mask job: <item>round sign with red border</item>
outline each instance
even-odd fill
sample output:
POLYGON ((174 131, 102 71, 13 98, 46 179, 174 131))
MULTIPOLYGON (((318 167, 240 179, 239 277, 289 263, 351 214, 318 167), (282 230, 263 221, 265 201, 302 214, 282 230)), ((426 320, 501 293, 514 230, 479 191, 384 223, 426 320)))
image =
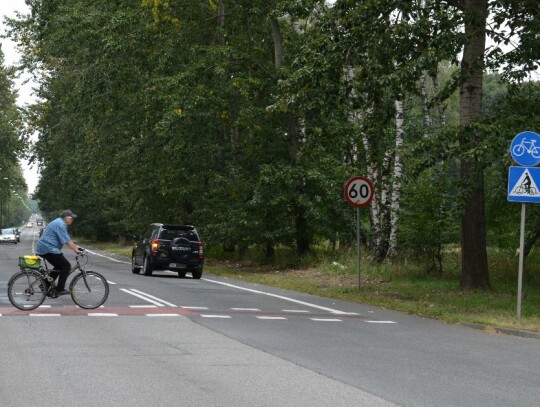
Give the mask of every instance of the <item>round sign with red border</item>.
POLYGON ((374 189, 373 185, 370 180, 361 176, 357 176, 350 179, 347 183, 344 190, 346 201, 351 205, 355 207, 362 207, 366 206, 370 204, 373 198, 374 194, 374 189))

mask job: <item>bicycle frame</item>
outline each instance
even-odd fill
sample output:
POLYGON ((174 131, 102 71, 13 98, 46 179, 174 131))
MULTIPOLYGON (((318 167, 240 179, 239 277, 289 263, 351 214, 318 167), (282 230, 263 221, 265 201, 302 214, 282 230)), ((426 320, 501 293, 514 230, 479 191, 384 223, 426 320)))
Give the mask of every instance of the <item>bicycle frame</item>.
MULTIPOLYGON (((44 278, 50 285, 49 292, 52 287, 56 289, 56 285, 54 281, 55 279, 50 276, 51 272, 59 270, 49 269, 46 259, 42 258, 42 266, 37 270, 43 274, 44 278)), ((86 257, 86 254, 82 253, 78 255, 77 254, 75 259, 76 265, 69 270, 68 276, 72 274, 78 270, 81 271, 86 288, 90 291, 91 290, 88 284, 86 277, 86 270, 84 269, 84 265, 85 264, 81 265, 80 258, 82 257, 86 257)), ((34 269, 29 269, 21 268, 21 271, 26 272, 34 269)))

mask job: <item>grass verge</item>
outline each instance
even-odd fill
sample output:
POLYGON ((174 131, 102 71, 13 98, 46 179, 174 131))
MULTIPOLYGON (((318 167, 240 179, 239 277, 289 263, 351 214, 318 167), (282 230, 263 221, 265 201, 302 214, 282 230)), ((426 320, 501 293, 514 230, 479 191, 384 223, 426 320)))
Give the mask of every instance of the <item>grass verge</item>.
MULTIPOLYGON (((523 283, 522 316, 518 321, 516 314, 517 300, 517 258, 509 253, 493 250, 489 252, 491 292, 459 290, 460 269, 458 252, 447 251, 442 273, 427 272, 428 267, 420 262, 407 260, 397 264, 376 264, 364 258, 361 263, 361 287, 358 288, 357 262, 354 253, 322 250, 300 260, 288 251, 278 251, 272 264, 265 262, 264 257, 258 250, 245 253, 242 260, 236 259, 236 254, 207 250, 205 269, 207 273, 249 282, 348 301, 367 304, 440 320, 450 323, 469 323, 506 328, 540 332, 540 266, 539 255, 533 252, 526 261, 523 283)), ((121 255, 131 257, 131 246, 86 242, 93 247, 121 255)))

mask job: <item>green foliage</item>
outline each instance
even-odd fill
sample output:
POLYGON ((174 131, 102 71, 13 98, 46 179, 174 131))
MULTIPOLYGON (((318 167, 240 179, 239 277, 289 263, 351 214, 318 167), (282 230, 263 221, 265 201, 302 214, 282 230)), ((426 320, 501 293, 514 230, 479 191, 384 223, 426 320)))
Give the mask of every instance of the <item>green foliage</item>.
MULTIPOLYGON (((153 1, 90 2, 83 0, 31 1, 32 14, 12 20, 10 35, 18 40, 25 53, 21 65, 38 78, 40 101, 27 112, 28 135, 36 130, 41 136, 32 151, 42 173, 36 196, 44 213, 53 215, 67 206, 79 214, 77 234, 103 240, 125 238, 156 221, 196 224, 208 244, 228 250, 259 247, 270 257, 278 247, 309 249, 321 242, 349 244, 355 240, 355 211, 344 202, 343 185, 353 175, 364 175, 369 164, 378 169, 377 192, 384 218, 389 216, 389 200, 382 202, 382 188, 391 185, 395 152, 395 99, 405 96, 402 205, 399 241, 405 254, 426 256, 430 265, 445 245, 458 239, 457 225, 467 180, 458 180, 457 159, 475 157, 487 171, 489 236, 496 243, 510 247, 514 234, 504 225, 516 216, 515 208, 505 202, 500 178, 506 169, 509 141, 523 126, 538 127, 538 85, 529 83, 507 87, 497 75, 486 76, 484 117, 465 129, 458 129, 457 89, 462 80, 456 61, 465 41, 461 28, 464 16, 447 2, 430 2, 431 7, 422 7, 423 2, 387 1, 336 1, 332 8, 323 0, 272 1, 256 0, 225 2, 225 16, 217 16, 217 2, 153 1), (428 108, 433 124, 426 127, 418 80, 424 73, 428 79, 428 108), (277 40, 271 29, 276 18, 282 39, 283 62, 277 70, 274 55, 277 40), (486 142, 471 146, 466 136, 473 130, 483 130, 486 142), (364 134, 371 146, 371 163, 362 147, 364 134), (351 116, 362 115, 362 120, 352 123, 351 116), (445 109, 445 124, 438 108, 445 109)), ((521 52, 505 60, 518 62, 535 55, 535 28, 522 12, 527 10, 514 1, 492 2, 498 11, 525 30, 521 52)), ((0 118, 1 138, 8 134, 6 154, 13 159, 23 147, 11 127, 4 131, 7 116, 0 118)), ((369 244, 374 235, 368 210, 362 212, 363 235, 369 244)), ((495 68, 504 63, 502 55, 494 53, 489 66, 495 68)), ((3 91, 0 74, 0 90, 7 104, 13 96, 3 91)))

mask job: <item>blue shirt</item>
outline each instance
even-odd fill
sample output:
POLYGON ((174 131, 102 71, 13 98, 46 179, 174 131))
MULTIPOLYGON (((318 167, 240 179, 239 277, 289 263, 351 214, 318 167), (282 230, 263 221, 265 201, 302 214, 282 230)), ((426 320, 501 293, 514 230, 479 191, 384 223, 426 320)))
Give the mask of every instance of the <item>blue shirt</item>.
POLYGON ((68 231, 67 225, 61 217, 59 217, 48 224, 37 244, 35 252, 38 255, 43 255, 49 253, 62 254, 61 248, 71 240, 68 231))

